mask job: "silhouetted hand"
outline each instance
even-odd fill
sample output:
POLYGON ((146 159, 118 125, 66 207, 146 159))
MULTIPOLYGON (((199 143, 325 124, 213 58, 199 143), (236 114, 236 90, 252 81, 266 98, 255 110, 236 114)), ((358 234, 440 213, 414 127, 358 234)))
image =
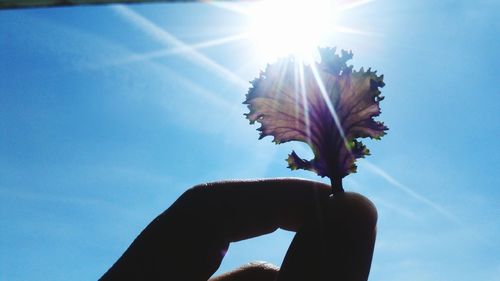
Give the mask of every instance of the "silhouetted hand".
POLYGON ((135 240, 123 255, 100 280, 161 280, 184 281, 207 281, 218 268, 230 243, 270 233, 280 228, 297 232, 284 259, 281 269, 265 264, 251 264, 209 280, 214 281, 327 281, 367 281, 375 239, 377 214, 374 206, 369 200, 359 194, 351 193, 330 196, 330 186, 321 183, 297 179, 267 179, 265 180, 220 182, 197 186, 185 192, 173 205, 151 222, 135 240))

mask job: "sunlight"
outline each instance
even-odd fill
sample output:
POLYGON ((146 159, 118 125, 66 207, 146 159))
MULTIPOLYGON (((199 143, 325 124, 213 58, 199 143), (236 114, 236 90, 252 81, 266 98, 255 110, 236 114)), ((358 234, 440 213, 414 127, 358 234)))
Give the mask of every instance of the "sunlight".
POLYGON ((181 46, 168 48, 150 52, 138 54, 132 54, 126 57, 107 61, 101 64, 94 67, 94 68, 114 66, 138 62, 142 62, 174 55, 180 55, 184 53, 190 53, 190 52, 203 49, 222 45, 242 40, 248 37, 244 34, 235 34, 237 35, 228 36, 214 39, 188 45, 186 44, 181 46))
POLYGON ((314 64, 310 66, 319 89, 321 94, 333 118, 338 131, 340 135, 344 142, 345 147, 347 148, 350 153, 350 147, 346 138, 345 133, 340 122, 340 119, 329 97, 329 95, 315 65, 314 64))
POLYGON ((339 9, 340 11, 344 11, 356 8, 360 6, 363 6, 369 3, 375 1, 373 0, 350 0, 352 1, 346 0, 348 1, 343 1, 343 2, 340 6, 339 4, 339 9))
POLYGON ((304 61, 312 62, 317 48, 325 37, 334 30, 335 11, 332 0, 302 1, 269 0, 256 3, 248 12, 250 22, 249 33, 250 39, 255 46, 259 56, 261 56, 268 61, 291 54, 301 58, 304 61))
POLYGON ((309 105, 307 99, 307 94, 305 85, 304 72, 304 68, 303 64, 299 64, 298 66, 298 70, 300 91, 301 101, 302 101, 305 119, 306 127, 306 131, 307 137, 308 137, 310 141, 313 137, 311 131, 310 119, 309 110, 309 105))
POLYGON ((242 87, 247 87, 247 82, 223 66, 196 50, 190 45, 183 42, 156 24, 130 8, 120 5, 111 7, 115 12, 150 36, 166 46, 178 48, 184 50, 184 51, 180 53, 185 58, 208 69, 213 71, 221 77, 226 79, 231 82, 242 87))

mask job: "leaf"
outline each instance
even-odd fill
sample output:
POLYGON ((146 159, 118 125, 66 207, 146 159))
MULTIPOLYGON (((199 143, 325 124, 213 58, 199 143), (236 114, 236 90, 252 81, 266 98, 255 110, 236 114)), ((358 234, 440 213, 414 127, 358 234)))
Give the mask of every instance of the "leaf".
POLYGON ((291 170, 302 169, 313 171, 322 177, 326 176, 334 180, 338 180, 356 171, 355 160, 369 154, 369 150, 357 138, 367 138, 380 139, 388 128, 384 124, 373 119, 381 113, 379 103, 383 98, 378 88, 384 86, 383 75, 379 76, 370 69, 356 71, 345 63, 353 57, 352 52, 341 51, 340 55, 335 54, 336 48, 320 48, 321 62, 313 65, 306 65, 292 57, 281 59, 270 65, 254 80, 244 102, 250 110, 246 115, 251 124, 257 122, 261 124, 259 137, 274 136, 273 141, 278 144, 290 141, 300 141, 309 144, 315 156, 312 160, 301 159, 293 150, 287 160, 291 170))

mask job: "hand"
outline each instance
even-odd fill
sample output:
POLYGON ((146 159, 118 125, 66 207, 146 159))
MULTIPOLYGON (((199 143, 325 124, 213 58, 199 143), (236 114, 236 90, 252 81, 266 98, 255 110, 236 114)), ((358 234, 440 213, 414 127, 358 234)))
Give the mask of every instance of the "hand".
POLYGON ((298 231, 285 257, 281 269, 261 264, 249 265, 237 270, 209 280, 214 281, 290 281, 294 280, 309 281, 337 280, 346 281, 367 281, 375 239, 377 214, 374 205, 363 196, 353 193, 346 193, 330 197, 330 187, 321 183, 296 179, 268 179, 268 180, 220 182, 197 186, 187 191, 169 208, 149 224, 135 240, 123 255, 100 280, 162 280, 185 281, 206 281, 218 268, 230 243, 273 232, 278 228, 294 231, 298 231))

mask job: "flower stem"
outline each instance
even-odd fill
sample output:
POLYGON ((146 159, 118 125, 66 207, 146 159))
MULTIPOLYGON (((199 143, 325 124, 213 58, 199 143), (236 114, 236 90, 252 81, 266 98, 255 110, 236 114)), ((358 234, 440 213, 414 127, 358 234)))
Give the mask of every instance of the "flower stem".
POLYGON ((344 193, 343 185, 342 182, 342 178, 341 178, 333 177, 335 178, 331 178, 331 182, 332 192, 333 195, 344 193))

